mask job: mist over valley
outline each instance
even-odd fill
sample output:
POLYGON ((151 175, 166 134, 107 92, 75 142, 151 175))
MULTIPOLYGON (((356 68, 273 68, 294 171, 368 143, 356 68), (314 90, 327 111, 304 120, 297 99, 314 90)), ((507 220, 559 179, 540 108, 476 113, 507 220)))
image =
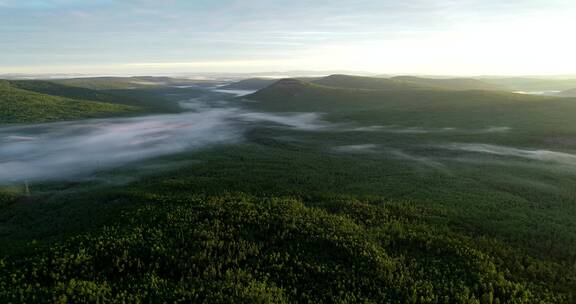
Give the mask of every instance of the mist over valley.
POLYGON ((0 303, 130 304, 155 303, 211 303, 562 304, 576 303, 576 69, 575 52, 576 2, 572 0, 433 0, 353 0, 323 1, 293 0, 152 1, 0 0, 0 303))

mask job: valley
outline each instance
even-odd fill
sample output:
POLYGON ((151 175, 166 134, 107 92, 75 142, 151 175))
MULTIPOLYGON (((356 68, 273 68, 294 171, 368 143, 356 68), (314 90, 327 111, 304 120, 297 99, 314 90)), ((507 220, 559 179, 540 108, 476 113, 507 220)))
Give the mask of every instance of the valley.
POLYGON ((64 99, 92 106, 97 104, 124 111, 69 113, 74 108, 58 104, 60 116, 36 114, 4 121, 0 134, 0 301, 103 301, 150 302, 161 297, 164 301, 239 302, 512 303, 572 303, 576 286, 576 190, 576 125, 576 99, 516 94, 500 90, 478 90, 479 82, 464 80, 388 79, 334 75, 326 77, 277 80, 261 89, 243 86, 198 85, 163 79, 167 85, 125 88, 125 80, 99 88, 102 80, 83 79, 81 87, 57 82, 10 84, 10 94, 26 92, 30 98, 64 99), (225 89, 259 91, 241 96, 225 89))

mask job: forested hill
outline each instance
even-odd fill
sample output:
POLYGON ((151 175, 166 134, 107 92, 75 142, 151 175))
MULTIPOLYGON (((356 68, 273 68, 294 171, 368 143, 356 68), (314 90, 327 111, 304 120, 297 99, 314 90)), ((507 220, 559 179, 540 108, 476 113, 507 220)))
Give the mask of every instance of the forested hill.
POLYGON ((519 94, 497 91, 472 90, 462 91, 417 88, 389 90, 371 90, 354 88, 354 81, 346 86, 350 88, 340 88, 327 86, 295 79, 283 79, 270 86, 243 98, 260 102, 252 106, 277 111, 310 111, 327 113, 329 118, 354 120, 373 123, 408 125, 418 125, 430 127, 455 127, 470 128, 484 126, 503 126, 541 133, 575 130, 573 118, 576 113, 576 99, 519 94))
POLYGON ((55 88, 53 85, 45 82, 28 82, 8 81, 0 80, 0 124, 15 123, 34 123, 85 118, 104 117, 122 115, 141 110, 137 107, 107 102, 111 97, 104 94, 98 94, 72 89, 66 93, 61 88, 57 88, 59 93, 54 92, 55 88))
MULTIPOLYGON (((122 98, 105 90, 96 90, 79 87, 60 84, 59 81, 27 80, 12 80, 8 81, 10 85, 19 89, 49 95, 73 99, 96 101, 110 103, 135 103, 139 102, 135 98, 123 97, 122 98)), ((89 80, 83 80, 87 82, 89 80)))
POLYGON ((170 86, 190 86, 202 83, 200 80, 195 80, 178 78, 166 77, 142 76, 136 76, 132 77, 99 77, 75 78, 51 80, 53 82, 65 85, 90 89, 99 90, 133 89, 156 88, 170 86))

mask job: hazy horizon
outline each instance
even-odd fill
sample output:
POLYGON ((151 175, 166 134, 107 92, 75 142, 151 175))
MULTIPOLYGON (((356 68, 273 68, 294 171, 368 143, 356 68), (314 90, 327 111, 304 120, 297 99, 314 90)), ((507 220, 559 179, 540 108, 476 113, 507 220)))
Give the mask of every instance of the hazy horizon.
POLYGON ((362 71, 329 70, 321 71, 271 71, 249 72, 196 72, 191 70, 187 72, 179 72, 159 71, 148 73, 144 72, 140 73, 136 72, 132 73, 121 72, 99 73, 52 73, 48 72, 38 73, 0 73, 0 78, 9 79, 39 79, 37 80, 81 78, 116 77, 120 78, 127 77, 164 77, 188 79, 207 80, 235 81, 252 78, 267 78, 278 79, 298 77, 326 77, 332 75, 343 75, 385 78, 401 76, 410 76, 435 79, 467 78, 474 79, 522 79, 520 78, 532 79, 569 80, 576 79, 576 74, 489 74, 483 75, 469 74, 442 74, 412 73, 378 73, 362 71))
POLYGON ((135 0, 123 1, 40 0, 28 1, 0 0, 0 74, 31 74, 150 75, 186 73, 251 73, 265 71, 361 71, 378 74, 459 75, 463 76, 492 75, 563 75, 576 73, 576 63, 571 59, 576 50, 576 44, 570 40, 571 32, 576 26, 576 2, 564 0, 517 0, 504 3, 492 0, 442 1, 412 0, 399 2, 374 0, 314 1, 297 0, 292 2, 255 0, 245 1, 164 1, 135 0))

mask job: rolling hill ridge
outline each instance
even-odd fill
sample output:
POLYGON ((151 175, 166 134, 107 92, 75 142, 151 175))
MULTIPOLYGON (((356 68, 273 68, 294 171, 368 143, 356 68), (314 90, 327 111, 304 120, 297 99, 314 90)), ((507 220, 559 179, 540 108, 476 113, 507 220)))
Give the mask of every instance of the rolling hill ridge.
MULTIPOLYGON (((335 74, 324 77, 299 77, 295 78, 306 82, 329 87, 364 90, 410 90, 425 89, 429 90, 433 89, 450 90, 486 90, 507 91, 505 87, 475 79, 469 78, 437 79, 408 76, 401 76, 389 78, 358 76, 339 74, 335 74)), ((257 90, 262 89, 275 83, 279 79, 261 78, 250 78, 233 83, 221 88, 225 89, 257 90)))
POLYGON ((132 112, 137 112, 141 110, 139 107, 103 102, 111 97, 104 94, 94 94, 90 92, 80 91, 74 89, 65 94, 59 87, 60 94, 54 95, 39 92, 49 92, 57 89, 54 85, 44 82, 30 82, 6 81, 0 80, 0 124, 15 123, 34 123, 85 118, 106 117, 110 116, 125 115, 132 112), (97 100, 80 99, 80 97, 93 98, 97 100))
POLYGON ((410 76, 397 76, 390 79, 394 80, 406 82, 429 87, 434 88, 449 90, 488 90, 505 91, 508 89, 506 87, 494 84, 491 84, 477 79, 469 78, 460 78, 442 79, 426 78, 410 76))
MULTIPOLYGON (((278 111, 307 111, 328 113, 328 118, 360 120, 365 122, 407 125, 423 125, 433 127, 450 127, 499 126, 514 127, 527 130, 534 129, 543 130, 560 129, 571 130, 576 129, 572 121, 576 111, 576 103, 574 99, 520 94, 498 91, 472 90, 443 90, 434 88, 410 87, 410 89, 378 90, 333 87, 292 79, 285 79, 243 98, 260 101, 256 106, 266 109, 278 111)), ((345 86, 353 87, 354 82, 345 86)))
POLYGON ((428 86, 422 85, 395 79, 379 78, 359 76, 341 75, 337 74, 325 77, 312 81, 312 83, 325 86, 348 89, 378 90, 403 90, 422 89, 431 88, 428 86))
POLYGON ((69 86, 78 87, 96 90, 132 89, 153 88, 172 86, 188 86, 197 84, 202 81, 177 78, 165 77, 143 76, 135 76, 133 77, 99 77, 79 78, 75 78, 51 80, 52 82, 69 86))

